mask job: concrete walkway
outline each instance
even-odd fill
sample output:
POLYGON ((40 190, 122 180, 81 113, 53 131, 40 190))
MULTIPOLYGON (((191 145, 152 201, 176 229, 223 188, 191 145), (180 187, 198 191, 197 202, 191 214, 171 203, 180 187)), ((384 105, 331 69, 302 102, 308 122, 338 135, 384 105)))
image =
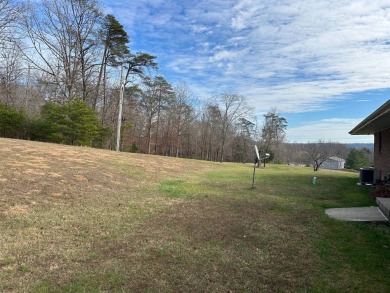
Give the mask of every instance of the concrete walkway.
POLYGON ((378 207, 368 207, 346 208, 338 208, 328 209, 325 211, 327 215, 334 219, 346 221, 357 221, 361 222, 382 223, 388 224, 390 216, 390 198, 377 198, 378 207))
POLYGON ((377 198, 376 202, 377 202, 379 208, 387 218, 388 219, 390 219, 390 198, 377 198))

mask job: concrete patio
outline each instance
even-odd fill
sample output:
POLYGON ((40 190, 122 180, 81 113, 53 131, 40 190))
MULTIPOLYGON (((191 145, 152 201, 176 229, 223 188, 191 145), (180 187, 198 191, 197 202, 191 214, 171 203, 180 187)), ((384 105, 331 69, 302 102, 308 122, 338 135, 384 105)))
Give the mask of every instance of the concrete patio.
POLYGON ((380 223, 389 224, 390 212, 390 198, 377 198, 376 201, 379 207, 367 207, 345 208, 336 208, 328 209, 325 211, 328 216, 335 219, 345 221, 354 221, 363 222, 380 223))

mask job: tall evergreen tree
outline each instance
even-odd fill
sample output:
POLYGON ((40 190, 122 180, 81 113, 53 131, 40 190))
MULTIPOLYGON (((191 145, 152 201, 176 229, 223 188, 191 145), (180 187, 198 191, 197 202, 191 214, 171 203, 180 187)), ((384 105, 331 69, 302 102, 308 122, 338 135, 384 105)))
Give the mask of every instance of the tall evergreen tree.
POLYGON ((370 151, 367 149, 363 149, 359 150, 355 148, 352 148, 349 153, 346 159, 346 163, 347 167, 351 169, 358 170, 363 167, 367 167, 371 165, 369 159, 370 155, 370 151))
POLYGON ((92 107, 96 107, 97 99, 100 93, 101 87, 103 85, 102 115, 104 115, 105 106, 106 102, 106 88, 107 70, 107 66, 117 66, 121 65, 120 62, 124 57, 126 55, 130 53, 127 45, 129 42, 129 38, 126 32, 123 27, 116 19, 112 14, 107 14, 104 19, 99 34, 101 41, 103 45, 103 51, 100 69, 95 92, 95 100, 92 107))
POLYGON ((157 63, 154 61, 156 57, 142 52, 138 52, 135 54, 131 53, 124 56, 119 62, 121 62, 121 70, 120 91, 120 95, 118 109, 117 131, 116 144, 116 151, 119 151, 120 147, 121 130, 122 116, 122 110, 124 97, 124 93, 126 85, 131 81, 129 77, 138 77, 143 78, 145 70, 150 68, 157 69, 157 63))
POLYGON ((280 147, 284 140, 285 135, 285 131, 287 127, 287 120, 283 117, 279 116, 276 112, 276 109, 272 109, 271 111, 264 115, 264 119, 265 118, 261 136, 262 140, 262 144, 261 149, 262 153, 271 153, 275 156, 277 161, 279 161, 279 153, 280 147))

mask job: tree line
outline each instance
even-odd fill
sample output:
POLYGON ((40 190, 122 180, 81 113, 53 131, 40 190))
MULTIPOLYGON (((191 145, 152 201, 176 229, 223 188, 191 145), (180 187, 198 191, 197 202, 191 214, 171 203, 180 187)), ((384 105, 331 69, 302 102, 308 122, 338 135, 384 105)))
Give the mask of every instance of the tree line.
MULTIPOLYGON (((0 0, 0 70, 1 136, 89 146, 153 154, 218 161, 245 161, 252 160, 254 142, 258 140, 260 130, 259 125, 246 105, 244 97, 235 93, 225 92, 203 101, 194 97, 186 83, 172 84, 159 74, 156 56, 130 49, 130 38, 115 16, 103 14, 101 4, 95 0, 47 0, 25 3, 14 0, 0 0)), ((266 150, 271 147, 267 138, 266 150)))
POLYGON ((325 152, 320 157, 315 153, 317 144, 305 146, 305 150, 292 144, 285 144, 285 131, 287 127, 287 120, 279 115, 276 109, 271 109, 259 122, 246 104, 244 96, 230 92, 225 92, 204 100, 194 97, 186 83, 172 84, 158 73, 157 57, 144 52, 130 50, 130 38, 121 23, 111 14, 104 15, 101 3, 96 0, 45 0, 26 3, 15 0, 0 0, 0 136, 103 148, 142 153, 217 161, 254 162, 254 144, 258 145, 262 156, 266 153, 271 153, 270 160, 279 163, 300 162, 305 155, 306 160, 318 165, 323 157, 340 151, 325 152))

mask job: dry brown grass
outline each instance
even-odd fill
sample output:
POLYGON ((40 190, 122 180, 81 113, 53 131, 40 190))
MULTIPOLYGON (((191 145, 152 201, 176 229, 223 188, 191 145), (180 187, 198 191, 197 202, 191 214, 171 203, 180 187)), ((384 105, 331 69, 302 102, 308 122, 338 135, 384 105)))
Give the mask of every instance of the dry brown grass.
POLYGON ((58 145, 0 138, 0 292, 313 292, 365 292, 386 291, 390 286, 386 281, 390 269, 386 263, 378 264, 384 252, 370 253, 371 244, 387 243, 390 237, 380 229, 342 224, 330 221, 323 212, 322 205, 334 205, 357 200, 354 174, 321 173, 316 187, 311 184, 311 170, 286 166, 275 166, 257 171, 256 189, 250 189, 252 165, 223 164, 58 145), (359 246, 360 258, 349 261, 352 245, 359 246), (369 279, 381 280, 376 286, 365 286, 369 279), (337 195, 340 191, 348 195, 344 199, 337 195))
POLYGON ((88 262, 91 245, 97 245, 101 240, 118 238, 130 227, 146 216, 165 209, 177 201, 160 194, 154 189, 160 180, 182 176, 189 170, 196 168, 199 172, 211 167, 206 165, 194 165, 189 161, 171 158, 158 157, 85 148, 7 139, 0 139, 0 231, 2 236, 0 242, 0 290, 21 292, 47 277, 53 276, 60 283, 73 278, 88 262))
POLYGON ((191 161, 178 160, 161 157, 157 158, 143 155, 118 153, 109 151, 78 147, 74 147, 17 140, 0 139, 0 146, 1 161, 0 170, 0 178, 2 197, 1 213, 16 205, 32 206, 49 204, 53 205, 94 198, 108 194, 121 192, 129 188, 140 188, 148 184, 154 184, 166 176, 174 177, 184 173, 194 167, 199 169, 202 165, 191 165, 191 161))

